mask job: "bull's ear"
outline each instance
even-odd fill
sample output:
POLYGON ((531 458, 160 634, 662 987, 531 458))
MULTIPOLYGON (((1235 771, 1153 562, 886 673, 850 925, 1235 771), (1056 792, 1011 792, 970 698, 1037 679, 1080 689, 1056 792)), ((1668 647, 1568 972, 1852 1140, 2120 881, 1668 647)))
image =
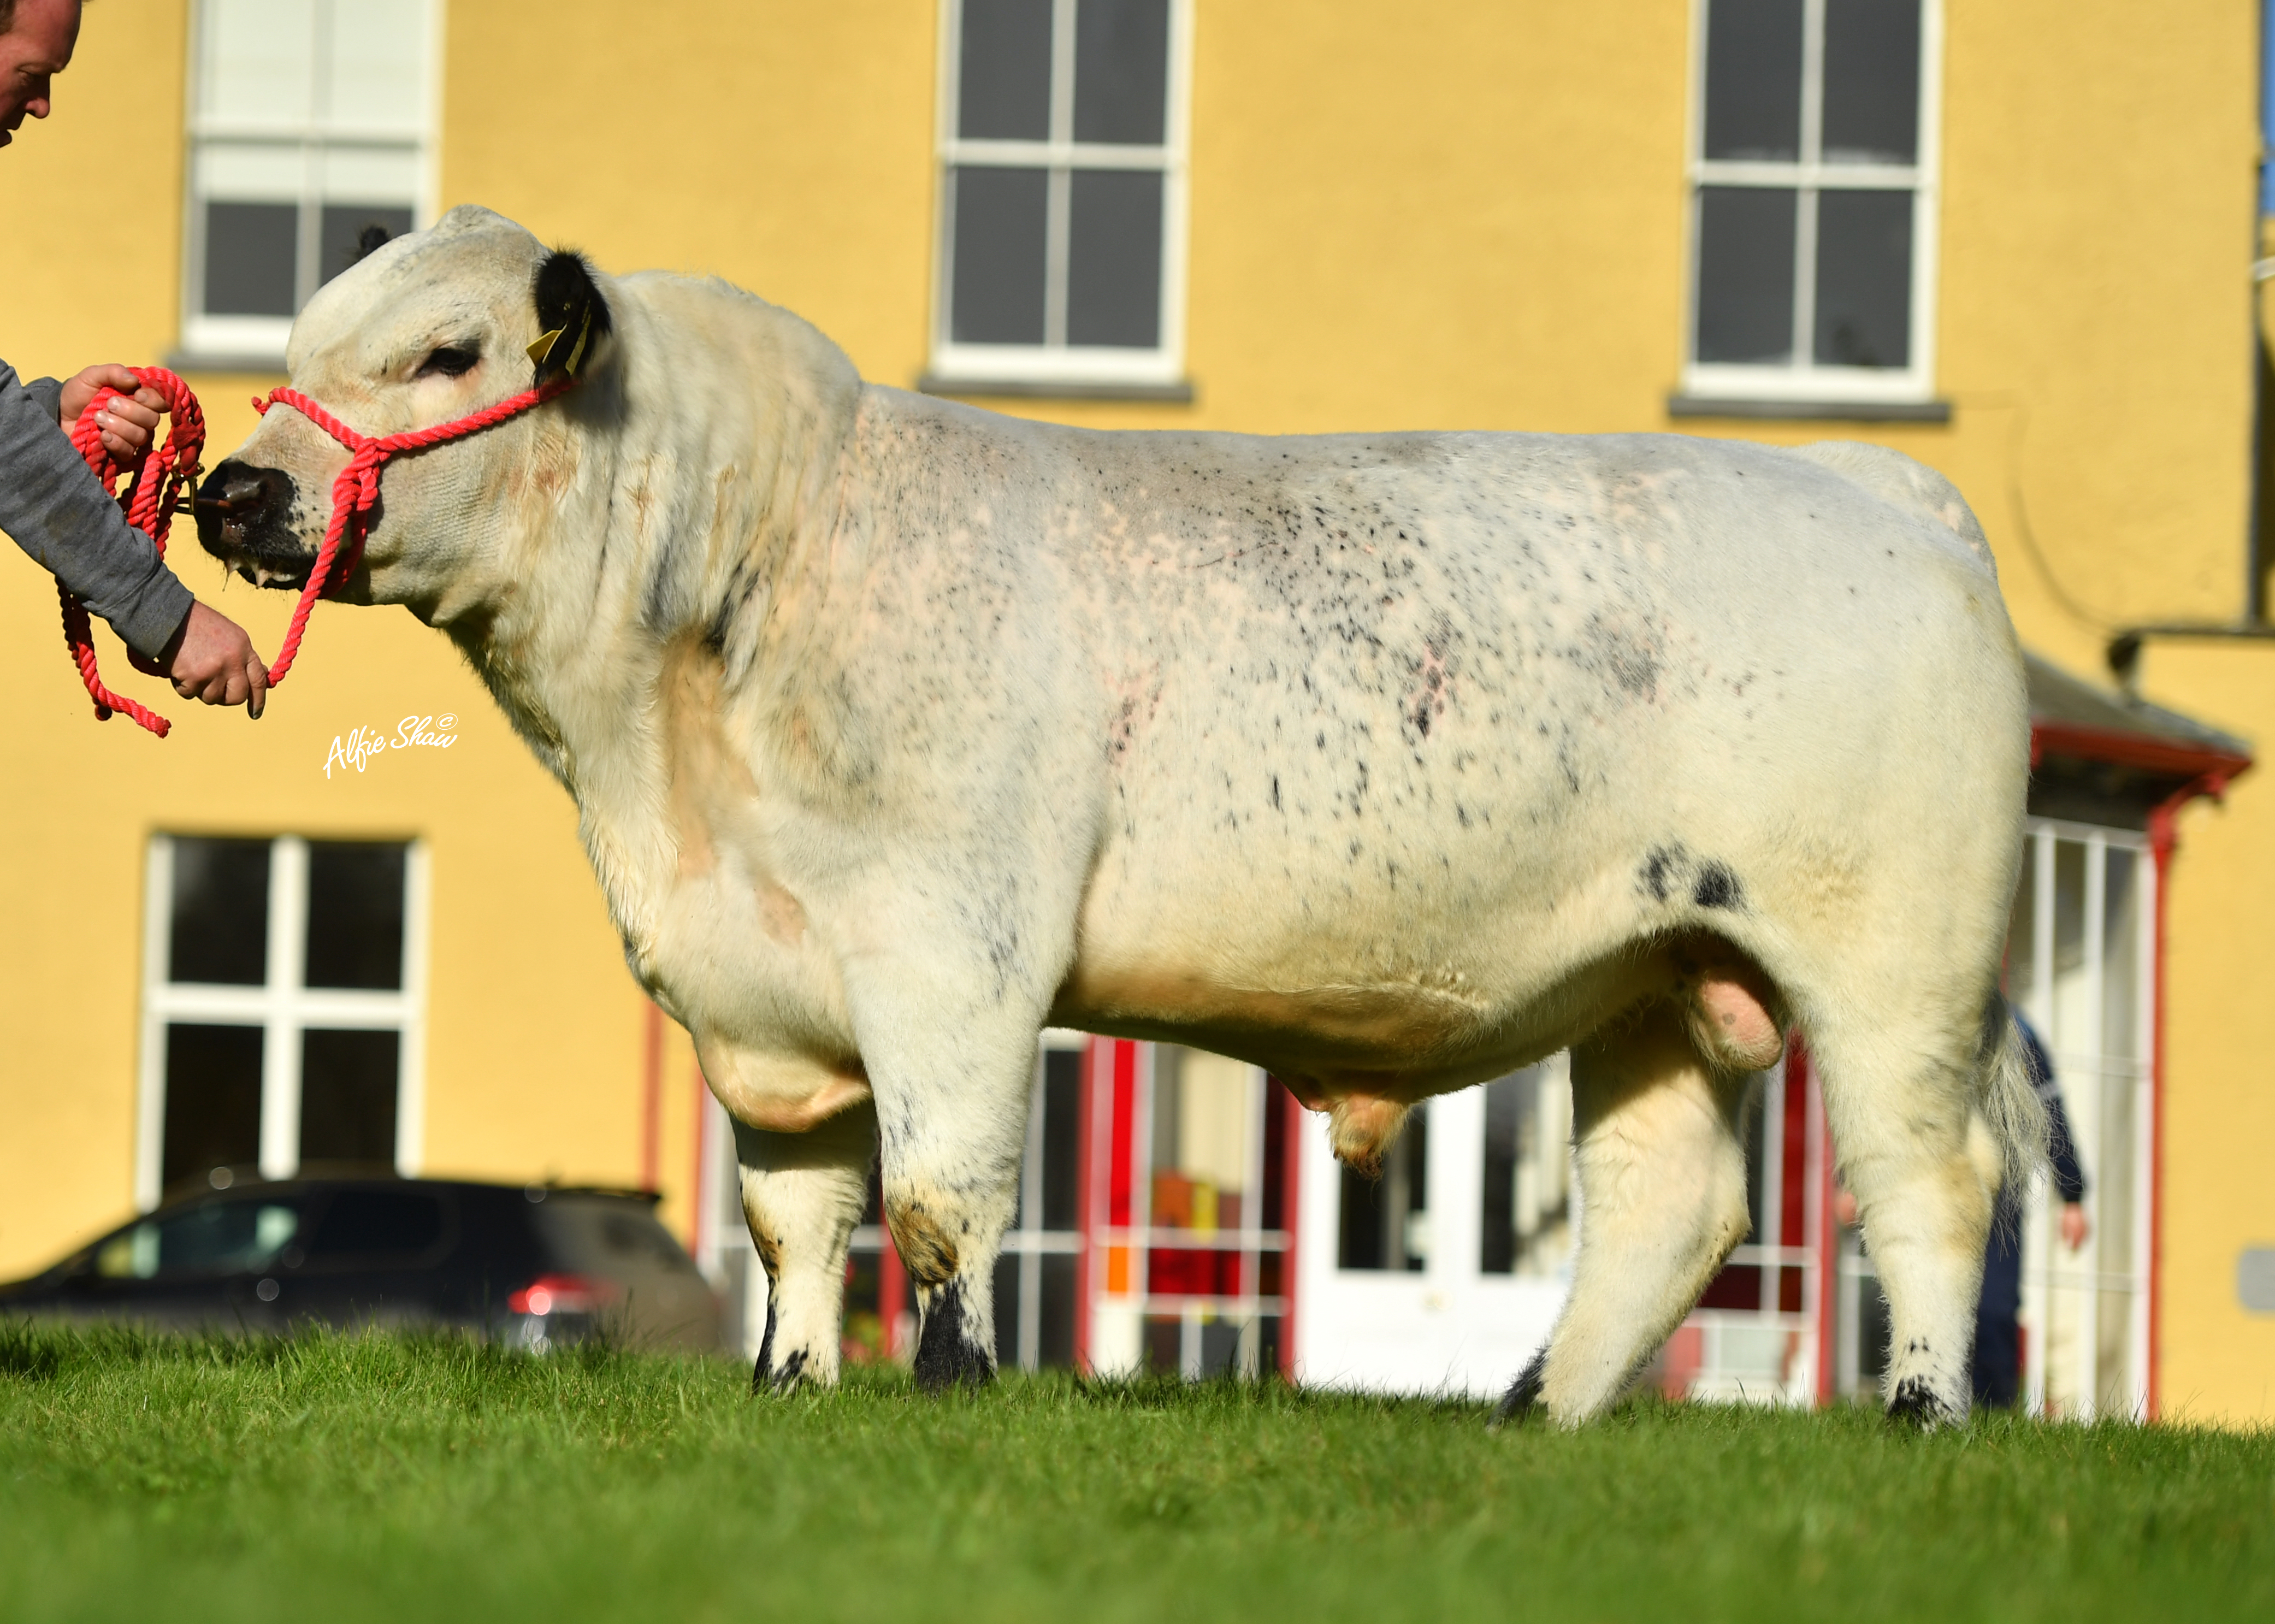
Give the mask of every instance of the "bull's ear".
POLYGON ((578 376, 612 328, 611 314, 584 256, 571 250, 556 250, 540 263, 533 281, 533 298, 540 336, 528 350, 534 366, 534 383, 540 386, 557 378, 578 376))

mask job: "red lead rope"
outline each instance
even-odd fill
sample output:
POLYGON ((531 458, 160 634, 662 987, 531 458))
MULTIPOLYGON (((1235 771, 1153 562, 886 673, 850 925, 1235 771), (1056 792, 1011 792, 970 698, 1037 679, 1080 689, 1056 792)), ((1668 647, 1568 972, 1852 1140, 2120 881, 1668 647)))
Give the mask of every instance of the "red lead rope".
POLYGON ((367 436, 350 427, 307 396, 287 386, 253 401, 256 411, 265 414, 272 404, 281 403, 293 407, 351 451, 351 460, 334 482, 332 512, 326 537, 299 600, 276 660, 268 669, 271 687, 283 680, 294 660, 316 598, 352 574, 362 556, 371 511, 378 499, 380 472, 386 462, 397 453, 421 449, 488 428, 553 399, 573 385, 573 377, 564 375, 461 419, 434 427, 387 436, 367 436))
MULTIPOLYGON (((163 397, 172 426, 163 445, 123 465, 103 445, 95 418, 119 393, 107 386, 100 389, 72 426, 70 439, 109 493, 123 475, 134 476, 118 498, 130 525, 147 534, 162 557, 182 488, 195 480, 205 435, 203 415, 195 396, 177 374, 161 368, 134 368, 136 377, 163 397)), ((161 738, 169 733, 171 722, 132 699, 113 692, 101 680, 92 640, 89 616, 83 603, 58 582, 65 642, 101 721, 120 711, 161 738)))

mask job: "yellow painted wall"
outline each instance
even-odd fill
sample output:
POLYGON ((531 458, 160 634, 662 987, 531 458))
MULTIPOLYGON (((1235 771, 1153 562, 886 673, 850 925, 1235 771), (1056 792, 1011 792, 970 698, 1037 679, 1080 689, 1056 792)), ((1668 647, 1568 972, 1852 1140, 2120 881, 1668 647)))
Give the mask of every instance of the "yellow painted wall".
MULTIPOLYGON (((1281 431, 1438 427, 1706 431, 1790 442, 1843 434, 1891 443, 1949 472, 1978 509, 2025 640, 2076 672, 2096 674, 2108 631, 2139 620, 2233 616, 2241 602, 2247 494, 2256 24, 2249 0, 1946 0, 1936 367, 1950 424, 1675 423, 1683 289, 1689 0, 1196 0, 1188 300, 1191 404, 1029 400, 1006 408, 1087 424, 1281 431)), ((7 797, 8 850, 58 855, 4 868, 19 943, 71 940, 89 964, 132 963, 140 840, 157 826, 423 831, 435 842, 436 901, 428 1160, 436 1168, 628 1179, 635 1168, 641 1012, 573 842, 567 798, 541 779, 438 640, 393 612, 320 611, 306 660, 262 724, 195 716, 164 746, 86 722, 34 573, 0 566, 0 657, 23 698, 0 740, 12 782, 84 783, 85 802, 7 797), (316 767, 333 733, 419 706, 459 712, 465 741, 444 759, 382 763, 355 786, 324 785, 316 767)), ((875 380, 907 386, 926 369, 933 229, 937 0, 448 0, 440 170, 442 202, 481 201, 619 271, 658 265, 722 274, 813 319, 875 380)), ((2173 897, 2164 1386, 2169 1405, 2206 1416, 2274 1416, 2275 1326, 2235 1306, 2235 1249, 2275 1238, 2275 1183, 2258 1170, 2275 1129, 2257 1018, 2275 928, 2275 776, 2260 773, 2186 819, 2173 897)), ((102 0, 54 120, 0 157, 0 205, 50 230, 0 237, 0 351, 32 371, 165 352, 174 342, 185 10, 179 0, 102 0), (124 105, 147 125, 154 162, 85 185, 103 119, 124 105), (85 262, 109 267, 101 298, 78 279, 85 262)), ((19 1034, 0 1077, 13 1129, 0 1150, 0 1271, 24 1263, 124 1207, 130 1148, 132 974, 68 978, 22 948, 10 953, 0 1016, 19 1034)), ((2150 695, 2249 736, 2275 736, 2275 647, 2157 646, 2142 668, 2150 695)), ((684 1190, 693 1111, 678 1046, 667 1074, 666 1185, 684 1190)), ((224 450, 251 420, 237 399, 268 381, 200 379, 224 450)), ((273 648, 283 605, 236 588, 218 600, 273 648)))

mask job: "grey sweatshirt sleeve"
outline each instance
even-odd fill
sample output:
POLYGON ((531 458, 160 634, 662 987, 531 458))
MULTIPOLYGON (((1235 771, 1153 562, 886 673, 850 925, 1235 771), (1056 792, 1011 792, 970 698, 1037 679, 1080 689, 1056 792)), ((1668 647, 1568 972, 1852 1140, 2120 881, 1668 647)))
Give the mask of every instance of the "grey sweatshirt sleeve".
POLYGON ((50 379, 23 386, 11 366, 0 360, 0 528, 108 623, 130 646, 147 658, 156 656, 180 627, 194 602, 193 594, 165 565, 150 540, 127 524, 116 501, 105 493, 57 422, 61 385, 50 379))

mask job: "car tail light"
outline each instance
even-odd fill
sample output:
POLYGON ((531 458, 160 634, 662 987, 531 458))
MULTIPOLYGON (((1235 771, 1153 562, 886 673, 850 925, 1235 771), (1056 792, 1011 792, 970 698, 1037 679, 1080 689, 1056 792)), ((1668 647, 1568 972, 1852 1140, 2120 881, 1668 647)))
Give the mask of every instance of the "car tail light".
POLYGON ((619 1288, 612 1282, 593 1280, 578 1274, 546 1274, 508 1296, 508 1306, 513 1313, 541 1317, 558 1312, 590 1314, 619 1295, 619 1288))

